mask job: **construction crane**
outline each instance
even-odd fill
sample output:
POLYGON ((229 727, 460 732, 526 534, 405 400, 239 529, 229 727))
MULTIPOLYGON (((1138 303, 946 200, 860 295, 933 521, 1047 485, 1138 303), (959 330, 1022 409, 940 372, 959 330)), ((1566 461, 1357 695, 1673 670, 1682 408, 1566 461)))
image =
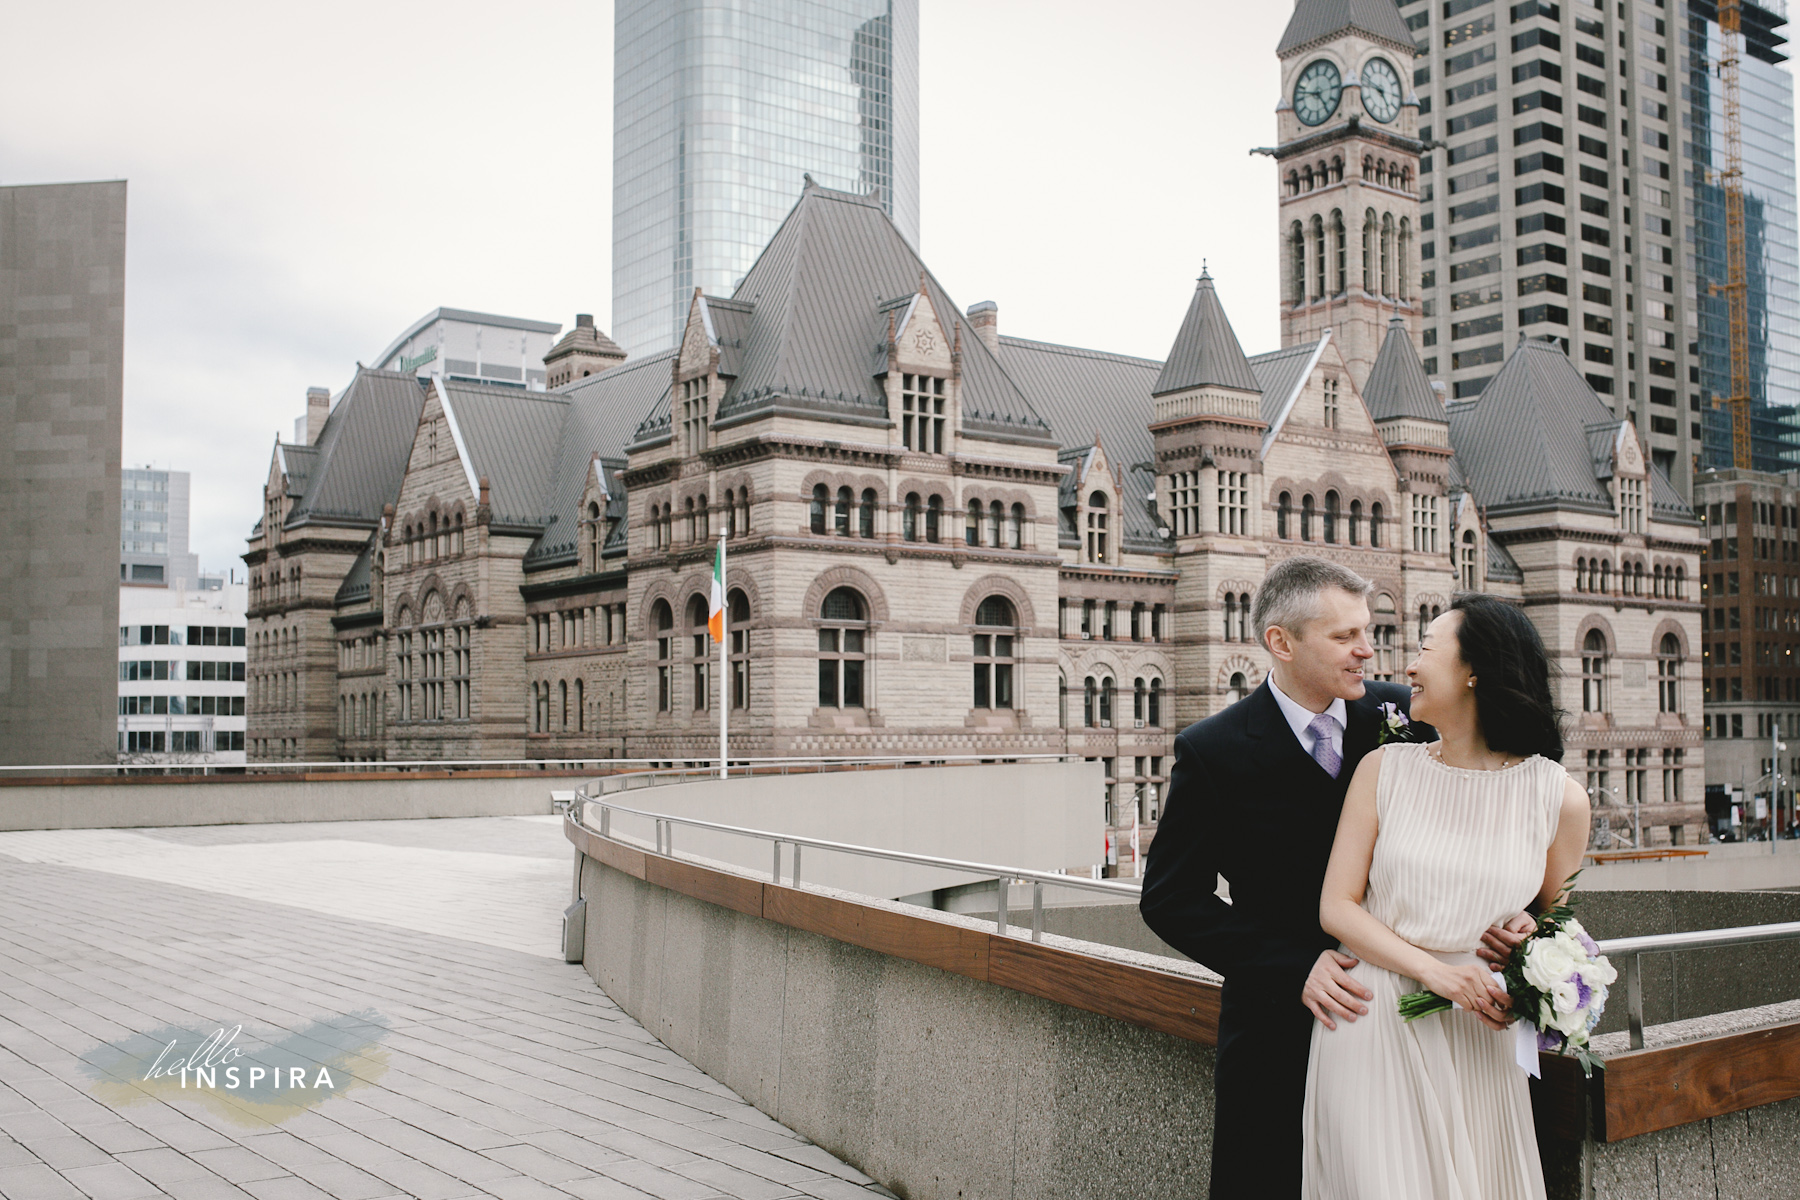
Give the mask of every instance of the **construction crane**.
POLYGON ((1749 326, 1740 103, 1739 46, 1742 24, 1742 0, 1718 0, 1717 13, 1721 42, 1718 72, 1724 103, 1724 169, 1713 174, 1724 193, 1726 213, 1727 283, 1710 285, 1711 294, 1727 296, 1731 366, 1730 395, 1722 400, 1714 398, 1714 405, 1728 407, 1732 422, 1734 467, 1751 469, 1749 326))

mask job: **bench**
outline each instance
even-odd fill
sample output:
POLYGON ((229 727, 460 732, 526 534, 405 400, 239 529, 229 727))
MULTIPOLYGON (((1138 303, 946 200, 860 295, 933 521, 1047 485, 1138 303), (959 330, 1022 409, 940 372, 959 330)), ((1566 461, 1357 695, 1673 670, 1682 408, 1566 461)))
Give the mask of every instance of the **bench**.
POLYGON ((1655 861, 1680 858, 1705 857, 1709 850, 1677 847, 1657 847, 1655 848, 1588 852, 1585 857, 1595 865, 1620 862, 1655 861))

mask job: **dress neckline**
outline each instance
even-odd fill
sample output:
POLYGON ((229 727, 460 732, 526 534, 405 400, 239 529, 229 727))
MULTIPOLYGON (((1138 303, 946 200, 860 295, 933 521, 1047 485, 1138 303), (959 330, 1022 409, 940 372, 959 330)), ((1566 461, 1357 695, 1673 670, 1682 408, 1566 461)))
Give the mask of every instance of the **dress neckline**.
POLYGON ((1526 766, 1539 756, 1534 754, 1527 756, 1516 763, 1500 768, 1490 769, 1459 767, 1443 762, 1440 757, 1432 752, 1431 747, 1434 743, 1421 743, 1423 757, 1440 769, 1467 776, 1502 776, 1526 766))

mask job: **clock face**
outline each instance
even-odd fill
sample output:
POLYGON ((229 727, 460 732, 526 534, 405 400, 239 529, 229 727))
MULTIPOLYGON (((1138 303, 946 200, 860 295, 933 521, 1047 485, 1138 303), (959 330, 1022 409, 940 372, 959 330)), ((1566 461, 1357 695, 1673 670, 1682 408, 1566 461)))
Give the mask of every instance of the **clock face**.
POLYGON ((1342 88, 1340 73, 1334 64, 1326 60, 1318 60, 1306 67, 1297 80, 1293 96, 1293 104, 1296 114, 1304 125, 1316 126, 1324 122, 1337 110, 1342 88))
POLYGON ((1364 109, 1376 120, 1383 123, 1392 122, 1399 112, 1402 100, 1401 85, 1397 72, 1384 58, 1374 58, 1361 71, 1361 97, 1364 109))

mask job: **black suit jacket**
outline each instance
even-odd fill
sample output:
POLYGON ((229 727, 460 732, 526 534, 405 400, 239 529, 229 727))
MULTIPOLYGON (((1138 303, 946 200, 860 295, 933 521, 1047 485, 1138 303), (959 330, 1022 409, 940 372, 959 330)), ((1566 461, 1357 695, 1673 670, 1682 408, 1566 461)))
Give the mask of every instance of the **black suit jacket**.
POLYGON ((1397 684, 1368 683, 1363 697, 1347 703, 1342 770, 1334 780, 1303 750, 1265 681, 1250 697, 1186 729, 1176 740, 1175 761, 1164 808, 1148 854, 1140 908, 1146 924, 1172 947, 1226 977, 1228 991, 1262 997, 1279 1007, 1298 1006, 1305 978, 1322 950, 1336 944, 1318 924, 1322 884, 1344 797, 1358 763, 1378 745, 1381 703, 1392 702, 1407 711, 1411 689, 1397 684), (1231 903, 1216 896, 1216 875, 1229 881, 1231 903))

